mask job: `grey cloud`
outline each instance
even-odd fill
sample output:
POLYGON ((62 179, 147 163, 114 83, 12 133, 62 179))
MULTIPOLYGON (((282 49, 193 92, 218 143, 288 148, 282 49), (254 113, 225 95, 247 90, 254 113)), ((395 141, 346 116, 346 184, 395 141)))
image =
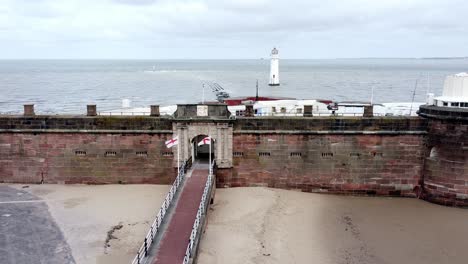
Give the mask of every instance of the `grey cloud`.
POLYGON ((112 2, 119 3, 119 4, 134 5, 151 5, 156 3, 158 1, 156 0, 112 0, 112 2))
POLYGON ((44 50, 59 57, 76 56, 86 57, 96 53, 89 49, 102 50, 106 57, 122 56, 129 57, 145 57, 141 47, 164 49, 167 56, 192 56, 187 50, 192 47, 198 47, 197 57, 226 57, 223 47, 238 48, 240 57, 259 56, 251 53, 259 47, 267 47, 279 43, 287 51, 289 47, 294 50, 289 54, 301 54, 305 57, 316 57, 315 50, 325 50, 320 54, 335 54, 346 57, 363 56, 397 57, 406 56, 433 56, 464 51, 464 37, 468 32, 468 23, 465 18, 468 8, 468 4, 460 0, 440 1, 436 0, 357 0, 303 1, 299 0, 279 1, 254 0, 52 0, 28 1, 24 0, 1 0, 0 5, 0 26, 1 30, 0 57, 18 56, 25 51, 18 48, 18 54, 7 52, 28 42, 28 52, 40 56, 44 50), (67 54, 70 43, 83 50, 73 54, 67 54), (446 43, 446 50, 441 50, 440 40, 434 36, 441 36, 446 43), (379 44, 384 54, 374 54, 375 43, 379 44), (127 48, 117 53, 113 52, 123 47, 127 48), (402 48, 393 51, 394 45, 402 48), (407 43, 409 39, 417 43, 407 43), (344 45, 349 43, 357 45, 344 45))

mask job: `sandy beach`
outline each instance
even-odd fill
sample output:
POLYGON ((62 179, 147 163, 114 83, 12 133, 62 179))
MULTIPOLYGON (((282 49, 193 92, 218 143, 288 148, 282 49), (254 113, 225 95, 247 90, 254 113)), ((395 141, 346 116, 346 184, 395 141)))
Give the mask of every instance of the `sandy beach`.
MULTIPOLYGON (((208 223, 200 246, 198 264, 235 263, 292 263, 351 264, 441 263, 464 264, 468 258, 467 244, 468 230, 468 210, 439 206, 416 199, 325 195, 264 188, 234 188, 230 189, 217 189, 214 203, 209 212, 208 223)), ((19 194, 26 192, 38 198, 26 204, 47 204, 48 210, 62 232, 77 264, 110 264, 129 263, 140 245, 170 186, 148 185, 28 185, 8 185, 17 189, 19 194)))
POLYGON ((14 185, 13 187, 27 191, 42 199, 46 202, 53 217, 62 231, 72 251, 76 264, 110 264, 129 263, 135 255, 145 236, 170 187, 163 185, 101 185, 97 186, 83 185, 31 185, 27 188, 21 188, 25 185, 14 185))
POLYGON ((234 188, 217 190, 214 206, 209 214, 207 227, 200 248, 198 264, 231 263, 293 263, 352 264, 365 263, 372 264, 411 263, 416 264, 439 263, 464 264, 468 258, 467 244, 468 232, 468 210, 439 206, 415 199, 367 197, 333 196, 263 188, 234 188))

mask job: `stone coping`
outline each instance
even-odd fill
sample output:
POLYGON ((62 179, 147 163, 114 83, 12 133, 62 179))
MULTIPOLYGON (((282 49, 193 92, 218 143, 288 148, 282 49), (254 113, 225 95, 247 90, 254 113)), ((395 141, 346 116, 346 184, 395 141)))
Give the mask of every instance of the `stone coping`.
POLYGON ((258 130, 264 133, 295 133, 311 134, 318 133, 355 133, 362 133, 362 131, 379 131, 384 134, 398 134, 410 132, 415 133, 422 133, 427 130, 429 120, 419 117, 257 117, 229 119, 217 118, 184 118, 137 116, 93 116, 78 116, 64 115, 44 116, 0 116, 0 132, 23 132, 42 133, 46 132, 59 133, 168 133, 173 130, 174 124, 182 123, 187 125, 201 123, 226 123, 233 127, 234 132, 241 131, 247 133, 253 133, 258 130))
POLYGON ((90 130, 68 129, 0 129, 0 133, 72 133, 95 134, 171 134, 174 132, 171 130, 90 130))
POLYGON ((233 134, 296 134, 305 135, 303 134, 310 135, 324 135, 328 134, 339 135, 403 135, 401 134, 408 135, 426 135, 428 131, 390 131, 386 130, 380 131, 368 131, 364 130, 358 131, 360 130, 354 131, 344 131, 322 130, 317 130, 313 131, 307 130, 289 131, 285 130, 266 130, 262 131, 256 130, 243 130, 241 131, 234 131, 233 134))
POLYGON ((455 120, 468 121, 468 109, 448 107, 444 107, 429 105, 422 105, 419 110, 418 113, 421 117, 439 119, 451 120, 455 120))

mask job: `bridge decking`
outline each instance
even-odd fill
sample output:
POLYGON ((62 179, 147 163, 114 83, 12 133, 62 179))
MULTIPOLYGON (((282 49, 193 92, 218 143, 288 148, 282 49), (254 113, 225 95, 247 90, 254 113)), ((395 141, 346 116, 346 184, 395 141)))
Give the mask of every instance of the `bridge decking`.
POLYGON ((182 263, 184 258, 192 229, 203 193, 204 188, 208 177, 208 169, 200 169, 194 168, 190 177, 186 179, 186 182, 176 206, 175 211, 164 233, 158 250, 152 264, 174 264, 182 263))

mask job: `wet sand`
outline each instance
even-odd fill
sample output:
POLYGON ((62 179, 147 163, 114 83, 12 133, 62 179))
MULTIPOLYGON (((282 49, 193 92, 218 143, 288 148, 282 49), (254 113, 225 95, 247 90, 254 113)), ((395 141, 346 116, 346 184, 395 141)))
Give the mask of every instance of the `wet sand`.
POLYGON ((407 263, 418 264, 439 263, 466 264, 468 257, 468 210, 438 206, 416 199, 338 196, 314 194, 263 188, 217 189, 214 207, 209 214, 207 227, 201 243, 198 264, 231 263, 290 263, 353 264, 363 263, 374 264, 407 263))
MULTIPOLYGON (((141 244, 170 187, 163 185, 101 185, 97 186, 83 185, 30 185, 29 188, 24 189, 46 201, 52 216, 62 231, 72 251, 73 256, 77 264, 109 264, 130 263, 141 244)), ((14 187, 21 188, 23 184, 14 187)))

